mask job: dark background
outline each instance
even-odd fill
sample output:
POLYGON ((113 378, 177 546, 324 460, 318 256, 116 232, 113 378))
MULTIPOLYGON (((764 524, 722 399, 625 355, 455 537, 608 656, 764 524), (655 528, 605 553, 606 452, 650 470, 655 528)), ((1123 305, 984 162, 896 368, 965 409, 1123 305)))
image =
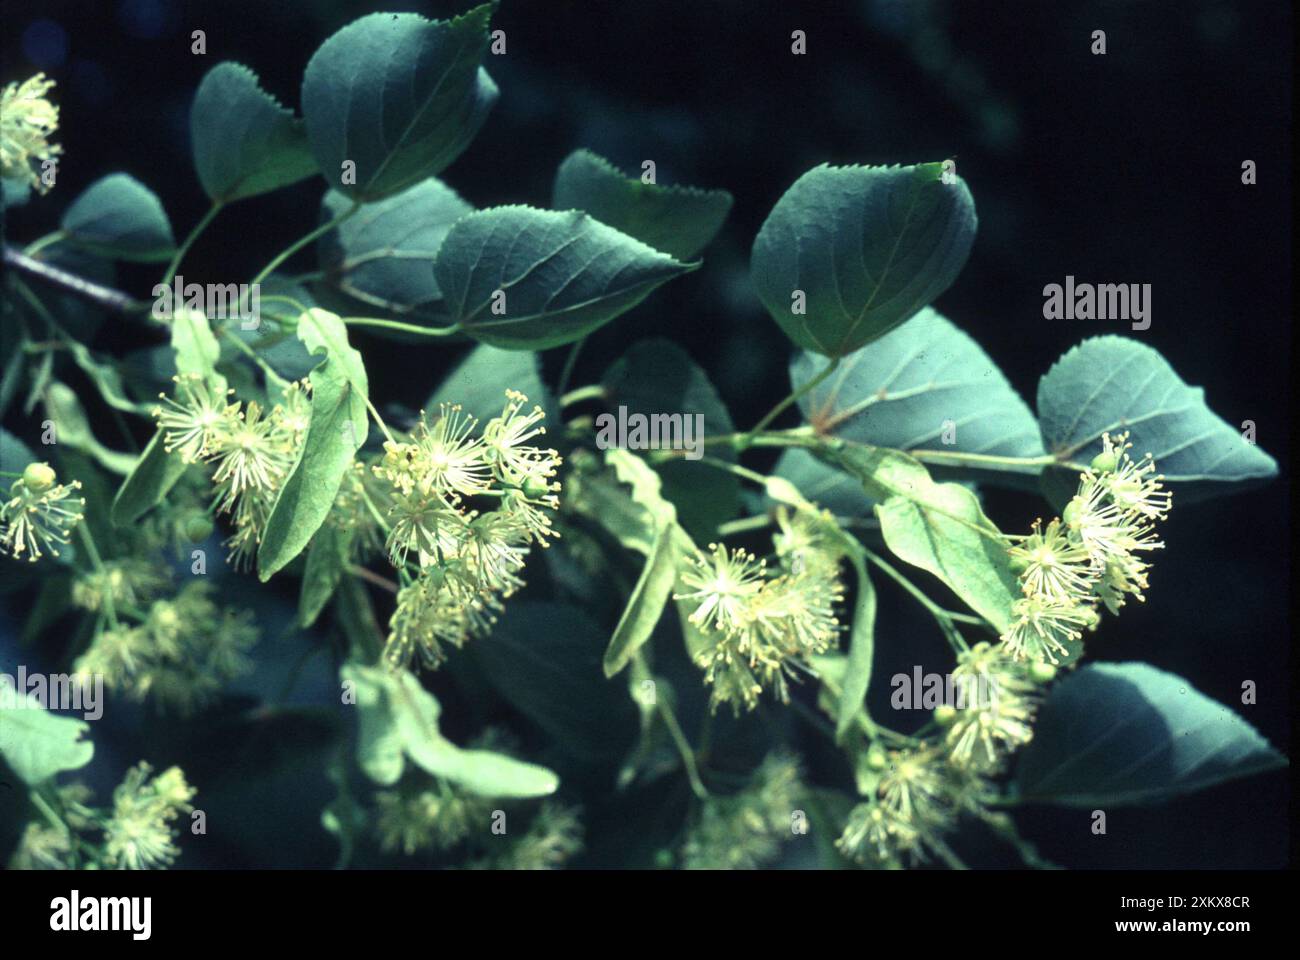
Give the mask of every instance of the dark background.
MULTIPOLYGON (((1277 747, 1289 753, 1292 14, 1288 4, 1218 0, 1082 3, 865 0, 858 2, 506 2, 492 24, 507 31, 508 55, 486 59, 502 95, 477 140, 442 176, 473 205, 521 202, 547 206, 554 169, 572 149, 588 146, 633 173, 646 158, 656 161, 659 182, 726 188, 736 197, 732 214, 700 270, 668 285, 589 341, 573 383, 589 383, 634 340, 651 334, 675 339, 708 370, 738 424, 750 424, 787 391, 788 343, 758 303, 747 278, 748 248, 770 207, 797 176, 818 163, 912 163, 953 157, 975 196, 981 226, 969 264, 936 306, 977 339, 1032 404, 1037 379, 1064 350, 1090 334, 1131 334, 1158 348, 1229 424, 1255 420, 1259 443, 1282 464, 1282 477, 1264 487, 1173 511, 1146 605, 1130 605, 1089 643, 1096 659, 1141 659, 1187 677, 1203 692, 1240 710, 1277 747), (1069 274, 1081 281, 1151 283, 1153 326, 1134 334, 1120 321, 1044 321, 1042 288, 1069 274), (1258 705, 1239 705, 1242 680, 1258 683, 1258 705), (1108 54, 1089 53, 1093 29, 1106 30, 1108 54), (808 55, 789 52, 794 29, 807 32, 808 55), (1241 184, 1241 163, 1256 161, 1258 184, 1241 184)), ((64 154, 52 197, 10 212, 7 235, 26 240, 52 229, 62 208, 88 184, 111 170, 127 170, 158 193, 181 237, 207 208, 188 159, 188 107, 201 75, 223 58, 247 63, 280 100, 297 109, 301 72, 313 51, 333 30, 375 9, 453 15, 468 3, 213 1, 4 2, 3 83, 44 70, 56 79, 64 154), (207 56, 189 53, 193 29, 207 31, 207 56)), ((1085 811, 1030 810, 1018 819, 1047 855, 1075 866, 1280 866, 1288 860, 1287 774, 1245 780, 1158 808, 1111 810, 1108 838, 1091 838, 1085 811)), ((252 274, 288 241, 314 226, 322 183, 310 180, 227 209, 185 261, 186 278, 252 274)), ((381 400, 418 405, 466 348, 449 344, 409 349, 378 339, 363 344, 381 400)), ((988 510, 1005 529, 1021 529, 1045 506, 991 490, 988 510)), ((121 271, 120 282, 140 297, 157 278, 153 268, 121 271)), ((105 329, 96 346, 112 348, 114 330, 105 329)))

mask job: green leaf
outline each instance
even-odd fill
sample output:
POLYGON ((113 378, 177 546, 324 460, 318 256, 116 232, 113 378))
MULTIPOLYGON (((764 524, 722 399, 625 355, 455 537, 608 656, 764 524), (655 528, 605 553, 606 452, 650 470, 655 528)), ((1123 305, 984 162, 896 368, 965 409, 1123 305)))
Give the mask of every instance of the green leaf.
POLYGON ((361 837, 368 823, 365 811, 356 801, 350 786, 350 767, 345 756, 340 752, 329 763, 327 774, 336 791, 334 799, 321 810, 321 826, 337 838, 340 848, 339 856, 335 865, 335 869, 346 869, 350 864, 357 840, 361 837))
POLYGON ((0 358, 0 402, 0 419, 6 413, 10 404, 17 394, 23 375, 26 358, 25 347, 29 340, 26 330, 18 315, 19 311, 15 298, 6 296, 0 303, 0 358))
POLYGON ((30 787, 42 784, 61 772, 79 769, 89 763, 94 753, 94 744, 81 738, 90 728, 85 722, 51 713, 44 709, 35 694, 16 690, 9 676, 0 676, 0 755, 17 776, 30 787))
POLYGON ((309 547, 300 592, 298 620, 300 625, 305 628, 311 626, 334 594, 346 571, 350 545, 349 540, 338 527, 332 524, 323 524, 312 538, 309 547))
MULTIPOLYGON (((820 686, 817 698, 818 707, 836 719, 842 716, 842 706, 845 699, 844 692, 844 681, 848 668, 848 656, 836 651, 810 657, 809 662, 818 679, 820 686)), ((856 705, 850 717, 863 733, 869 733, 872 728, 864 707, 865 691, 863 697, 854 701, 856 705)), ((837 729, 836 739, 840 741, 842 736, 837 729)))
MULTIPOLYGON (((682 419, 682 433, 689 427, 693 444, 700 443, 705 436, 734 433, 733 420, 704 371, 684 350, 669 341, 657 339, 638 342, 603 375, 602 382, 607 387, 611 422, 616 427, 622 406, 628 415, 656 416, 675 415, 682 419), (695 432, 696 417, 702 417, 703 432, 695 432)), ((682 457, 655 465, 663 481, 665 496, 676 506, 679 520, 685 528, 703 539, 711 538, 718 525, 737 516, 740 505, 740 483, 734 475, 682 457)), ((732 463, 737 458, 732 447, 726 444, 702 448, 697 451, 732 463)), ((602 421, 599 417, 596 424, 598 437, 602 421)))
MULTIPOLYGON (((108 312, 100 306, 60 288, 38 284, 29 286, 28 291, 57 321, 70 338, 81 343, 92 343, 108 317, 108 312)), ((65 238, 36 251, 34 259, 76 275, 88 281, 110 287, 118 286, 117 268, 112 260, 93 251, 82 248, 65 238)), ((26 314, 28 331, 45 330, 45 320, 40 311, 23 296, 12 298, 18 310, 26 314)))
POLYGON ((1020 755, 1013 785, 1013 798, 1022 803, 1048 803, 1087 808, 1159 802, 1227 781, 1283 767, 1288 763, 1255 729, 1232 710, 1196 691, 1186 679, 1143 663, 1100 663, 1083 666, 1053 687, 1035 724, 1034 738, 1020 755))
POLYGON ((1040 381, 1037 401, 1044 445, 1060 459, 1086 464, 1101 450, 1101 433, 1129 432, 1135 456, 1150 452, 1167 482, 1188 486, 1195 497, 1230 492, 1228 482, 1265 479, 1277 475, 1277 461, 1208 409, 1202 389, 1185 384, 1158 351, 1134 340, 1117 336, 1091 338, 1067 352, 1040 381))
POLYGON ((652 468, 640 457, 624 449, 615 447, 604 451, 605 462, 613 469, 618 481, 630 487, 632 501, 646 512, 656 526, 674 524, 676 517, 675 506, 665 498, 662 492, 662 481, 652 468))
POLYGON ((655 288, 674 277, 697 268, 699 264, 685 264, 579 212, 560 213, 516 205, 478 211, 461 218, 447 234, 434 267, 437 282, 444 295, 452 320, 462 325, 465 333, 482 342, 508 349, 537 351, 578 340, 638 304, 655 288))
POLYGON ((756 238, 751 259, 751 275, 761 301, 786 334, 799 346, 827 357, 842 357, 881 337, 930 303, 951 285, 967 259, 977 227, 974 203, 964 181, 942 182, 940 162, 905 167, 819 166, 800 177, 775 205, 756 238), (796 290, 806 295, 806 313, 794 313, 796 290))
POLYGON ((610 226, 680 260, 692 258, 716 236, 732 206, 733 198, 728 191, 648 184, 635 177, 626 177, 607 160, 588 150, 581 149, 570 154, 558 169, 553 189, 552 208, 559 210, 581 210, 610 226))
MULTIPOLYGON (((357 300, 398 314, 445 315, 440 290, 432 268, 439 249, 453 223, 474 209, 439 179, 429 178, 398 194, 366 205, 358 214, 342 222, 319 242, 320 264, 332 283, 357 300)), ((322 200, 322 219, 327 221, 347 212, 352 202, 338 191, 329 191, 322 200)))
MULTIPOLYGON (((975 341, 936 311, 926 308, 870 345, 844 358, 838 370, 799 400, 806 419, 822 434, 902 450, 925 449, 1020 458, 1042 457, 1044 452, 1036 419, 999 370, 975 341), (946 442, 945 430, 950 422, 953 442, 946 442)), ((791 361, 791 381, 796 390, 825 368, 825 359, 805 351, 791 361)))
POLYGON ((1010 624, 1012 603, 1020 595, 1018 580, 1010 570, 1007 545, 994 524, 984 514, 974 492, 956 483, 935 483, 923 466, 902 452, 845 443, 826 455, 861 479, 867 495, 878 501, 876 512, 887 547, 903 561, 926 570, 940 578, 955 594, 1001 631, 1010 624))
POLYGON ((191 375, 201 377, 216 391, 224 391, 226 384, 225 378, 216 372, 216 365, 220 356, 220 347, 208 321, 202 312, 181 307, 174 314, 171 321, 171 341, 178 375, 191 375))
POLYGON ((319 361, 310 355, 301 340, 295 335, 298 307, 307 310, 319 305, 306 287, 281 274, 273 274, 261 283, 261 298, 283 297, 295 300, 297 307, 278 300, 262 312, 262 322, 253 329, 245 329, 243 323, 227 325, 223 331, 229 338, 223 345, 223 362, 242 365, 242 359, 236 356, 242 352, 229 343, 229 339, 238 338, 250 347, 277 375, 290 382, 307 377, 319 361))
POLYGON ((873 664, 875 628, 877 605, 876 593, 861 556, 852 556, 857 584, 857 594, 851 631, 849 652, 842 677, 840 678, 841 690, 837 711, 836 740, 841 742, 855 723, 863 705, 869 687, 873 664))
POLYGON ((475 417, 482 423, 500 414, 504 406, 508 389, 517 390, 542 407, 550 430, 558 431, 561 421, 559 407, 552 393, 541 379, 538 356, 532 352, 504 350, 483 344, 474 347, 426 401, 425 410, 435 412, 441 403, 460 404, 465 412, 475 417))
POLYGON ((205 193, 216 203, 225 203, 272 191, 312 175, 316 170, 303 123, 260 87, 256 73, 242 64, 226 61, 211 68, 199 85, 190 112, 191 145, 195 168, 205 193))
POLYGON ((600 525, 624 547, 647 556, 653 551, 656 525, 653 515, 643 507, 635 503, 610 470, 576 470, 565 480, 565 503, 579 514, 600 525))
POLYGON ((439 731, 440 704, 408 671, 394 672, 384 667, 369 667, 353 662, 344 665, 339 676, 353 687, 360 716, 358 759, 363 771, 380 785, 391 785, 401 777, 407 758, 430 774, 450 780, 477 794, 494 797, 538 797, 556 792, 559 778, 549 769, 484 750, 465 750, 448 741, 439 731))
POLYGON ((171 227, 161 203, 153 192, 125 173, 114 173, 90 185, 68 208, 60 221, 68 242, 101 255, 124 261, 159 262, 168 260, 176 249, 171 227))
POLYGON ((314 308, 299 318, 298 335, 311 354, 325 352, 326 361, 312 372, 311 420, 299 460, 285 481, 268 520, 258 552, 258 577, 264 582, 298 555, 307 545, 329 513, 347 470, 352 466, 356 452, 364 443, 368 432, 367 411, 368 382, 360 354, 348 344, 345 326, 336 315, 314 308))
POLYGON ((651 552, 635 585, 626 607, 617 625, 603 659, 605 677, 613 677, 623 669, 632 657, 650 637, 663 612, 675 584, 681 552, 671 524, 663 524, 657 529, 651 552))
POLYGON ((169 492, 185 473, 187 466, 180 457, 168 454, 164 447, 164 433, 158 430, 146 446, 115 496, 111 509, 111 519, 114 525, 121 527, 132 524, 154 507, 163 502, 169 492))
POLYGON ((489 23, 496 3, 483 4, 452 20, 428 20, 415 14, 372 14, 354 21, 326 40, 307 64, 302 87, 302 109, 312 152, 321 170, 334 187, 355 200, 372 201, 397 193, 443 170, 469 145, 497 98, 497 87, 479 64, 487 47, 489 23), (355 162, 355 183, 342 181, 343 163, 355 162))
POLYGON ((874 503, 865 493, 861 481, 852 475, 819 459, 806 449, 791 448, 783 451, 773 471, 773 475, 791 482, 811 501, 839 516, 862 517, 873 513, 874 503))
POLYGON ((134 402, 128 397, 122 377, 115 363, 100 362, 82 343, 70 340, 65 343, 67 349, 78 366, 95 384, 101 396, 108 405, 116 409, 142 416, 151 416, 155 405, 134 402))
MULTIPOLYGON (((350 383, 358 395, 357 400, 364 408, 364 401, 368 396, 368 381, 363 357, 349 342, 345 323, 337 315, 323 309, 312 308, 298 318, 297 330, 298 336, 310 354, 324 353, 337 363, 339 374, 350 383)), ((364 439, 365 429, 358 434, 364 439)), ((361 418, 363 428, 365 419, 364 414, 361 418)))
POLYGON ((30 199, 31 187, 27 179, 21 176, 0 178, 0 208, 6 209, 23 205, 30 199))
POLYGON ((632 743, 637 729, 636 711, 622 684, 607 682, 602 667, 602 653, 608 635, 580 608, 555 603, 512 601, 491 634, 469 646, 491 685, 514 707, 535 722, 562 750, 586 760, 621 757, 632 743))
POLYGON ((107 470, 125 476, 133 471, 136 461, 134 456, 109 449, 102 445, 94 435, 81 405, 74 392, 64 384, 56 381, 49 384, 44 393, 44 403, 47 414, 55 425, 58 441, 73 449, 86 453, 107 470))
POLYGON ((369 592, 359 578, 345 576, 336 589, 334 608, 336 620, 347 651, 353 656, 372 661, 377 660, 385 644, 385 635, 375 614, 374 606, 369 592))
MULTIPOLYGON (((618 485, 608 485, 603 477, 584 479, 572 501, 627 548, 642 553, 648 558, 605 654, 603 666, 606 677, 615 676, 650 637, 675 586, 685 559, 696 552, 694 541, 676 521, 675 506, 663 497, 661 478, 641 458, 619 447, 605 450, 605 462, 612 471, 618 485)), ((690 603, 676 602, 689 654, 693 657, 710 649, 716 642, 689 622, 690 603)))
POLYGON ((35 455, 29 447, 14 435, 0 426, 0 469, 11 472, 20 472, 29 464, 36 461, 35 455))

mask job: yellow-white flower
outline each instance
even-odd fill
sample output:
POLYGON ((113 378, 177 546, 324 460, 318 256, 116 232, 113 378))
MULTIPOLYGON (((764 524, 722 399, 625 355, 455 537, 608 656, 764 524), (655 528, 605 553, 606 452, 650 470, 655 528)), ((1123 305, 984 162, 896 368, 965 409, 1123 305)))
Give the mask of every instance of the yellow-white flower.
POLYGON ((175 398, 160 393, 162 404, 153 411, 163 435, 164 448, 168 453, 177 452, 184 462, 192 463, 207 457, 213 447, 221 445, 218 439, 228 437, 232 428, 238 421, 238 404, 228 403, 225 396, 215 393, 203 377, 191 374, 174 376, 175 398))
POLYGON ((59 556, 58 546, 68 544, 71 531, 83 518, 85 499, 76 494, 82 487, 78 480, 68 484, 56 483, 53 472, 46 464, 32 464, 24 473, 24 477, 15 481, 11 487, 9 499, 0 504, 0 551, 20 560, 24 555, 33 563, 47 552, 53 556, 59 556))
POLYGON ((458 405, 441 404, 439 416, 431 427, 422 420, 416 431, 415 485, 423 494, 454 494, 473 496, 487 492, 491 485, 491 473, 484 453, 484 440, 470 436, 477 424, 474 418, 464 413, 458 405))
POLYGON ((55 83, 40 72, 20 84, 10 83, 0 93, 0 177, 21 179, 43 194, 50 188, 41 175, 43 163, 62 154, 62 147, 48 142, 58 126, 59 108, 45 97, 55 83))
POLYGON ((1013 622, 1001 639, 1008 651, 1014 658, 1059 663, 1061 657, 1070 655, 1070 645, 1082 637, 1083 630, 1096 625, 1097 615, 1091 607, 1034 596, 1027 596, 1016 601, 1012 607, 1013 622))
POLYGON ((752 622, 752 602, 763 585, 765 564, 743 549, 730 550, 720 544, 710 544, 708 556, 697 554, 679 578, 688 591, 674 595, 674 599, 697 601, 697 606, 689 619, 698 626, 734 633, 745 630, 752 622))
POLYGON ((1009 549, 1013 569, 1019 569, 1023 593, 1068 603, 1090 602, 1093 589, 1099 575, 1089 553, 1081 544, 1070 537, 1060 521, 1054 519, 1043 529, 1040 521, 1035 521, 1033 533, 1019 544, 1009 549))

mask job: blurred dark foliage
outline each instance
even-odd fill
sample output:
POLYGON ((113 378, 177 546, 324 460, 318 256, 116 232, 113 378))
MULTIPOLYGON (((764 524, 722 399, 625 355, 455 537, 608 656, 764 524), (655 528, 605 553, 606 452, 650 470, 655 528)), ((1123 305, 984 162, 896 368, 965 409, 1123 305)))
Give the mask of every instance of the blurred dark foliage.
MULTIPOLYGON (((796 177, 817 163, 908 163, 953 157, 975 195, 981 227, 969 264, 936 306, 978 340, 1032 404, 1037 379, 1064 350, 1088 335, 1130 332, 1112 321, 1044 321, 1041 288, 1064 279, 1152 284, 1154 323, 1140 338, 1159 349, 1229 423, 1255 420, 1260 444, 1284 466, 1279 481, 1230 497, 1174 510, 1147 602, 1109 621, 1088 648, 1095 659, 1142 659, 1185 676, 1207 695, 1235 706, 1284 752, 1289 752, 1291 244, 1292 13, 1289 4, 1219 0, 1070 3, 905 0, 616 3, 506 0, 493 25, 507 31, 508 55, 487 58, 502 95, 482 134, 443 177, 477 207, 512 201, 548 206, 553 170, 573 148, 590 147, 631 172, 652 158, 660 181, 729 189, 736 207, 701 270, 667 286, 587 343, 574 383, 591 382, 637 338, 661 334, 681 344, 710 372, 738 424, 750 424, 787 391, 789 345, 752 295, 747 274, 749 245, 770 207, 796 177), (1258 683, 1258 705, 1239 706, 1241 682, 1258 683), (1106 30, 1108 54, 1088 52, 1093 29, 1106 30), (794 29, 807 31, 807 56, 789 52, 794 29), (1246 158, 1258 163, 1258 185, 1239 182, 1246 158)), ((302 70, 317 45, 346 22, 375 9, 453 15, 466 5, 444 2, 200 0, 6 0, 1 82, 43 70, 58 80, 63 158, 56 192, 11 213, 10 237, 38 237, 84 186, 113 169, 129 171, 159 193, 180 236, 207 208, 189 159, 187 110, 199 78, 219 59, 247 62, 276 97, 297 108, 302 70), (207 56, 189 53, 193 29, 207 31, 207 56)), ((1053 859, 1084 867, 1253 867, 1288 861, 1286 772, 1228 785, 1160 808, 1110 810, 1110 837, 1092 838, 1085 811, 1031 810, 1019 816, 1027 834, 1053 859)), ((193 250, 182 271, 192 279, 244 277, 316 222, 322 182, 310 180, 228 209, 193 250)), ((264 824, 297 811, 295 825, 254 855, 216 850, 182 859, 187 864, 329 864, 334 842, 316 827, 317 795, 329 797, 315 760, 319 792, 241 813, 264 824)), ((415 349, 371 339, 362 344, 383 402, 419 406, 465 348, 444 344, 415 349)), ((1023 529, 1045 505, 990 490, 989 511, 1006 529, 1023 529)), ((195 768, 236 762, 210 734, 164 760, 184 759, 203 741, 211 752, 195 768)), ((155 270, 127 268, 121 282, 139 296, 156 280, 155 270)), ((886 592, 880 623, 903 622, 904 601, 886 592)), ((106 325, 96 345, 110 350, 133 334, 106 325)), ((1001 849, 970 849, 976 862, 1004 862, 1001 849)), ((266 799, 295 781, 277 767, 266 799)), ((908 663, 942 650, 927 634, 927 651, 898 654, 908 663)), ((547 356, 553 376, 563 357, 547 356)))

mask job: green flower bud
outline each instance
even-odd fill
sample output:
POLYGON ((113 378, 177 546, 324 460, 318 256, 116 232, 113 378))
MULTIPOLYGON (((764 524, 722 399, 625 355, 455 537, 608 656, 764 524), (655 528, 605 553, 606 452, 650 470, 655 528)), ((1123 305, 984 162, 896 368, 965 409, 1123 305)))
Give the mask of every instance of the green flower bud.
POLYGON ((941 726, 945 727, 951 725, 955 720, 957 716, 957 710, 951 705, 944 704, 935 708, 934 713, 934 720, 941 726))
POLYGON ((54 486, 57 480, 57 475, 48 463, 34 462, 27 465, 23 473, 22 480, 27 489, 34 493, 42 493, 54 486))
POLYGON ((1065 524, 1070 527, 1074 527, 1078 524, 1081 507, 1077 497, 1069 502, 1062 513, 1062 519, 1065 524))
POLYGON ((1028 672, 1031 680, 1036 683, 1041 684, 1050 683, 1055 677, 1058 671, 1056 667, 1046 662, 1034 662, 1030 667, 1028 672))
POLYGON ((1090 465, 1091 469, 1099 473, 1111 473, 1116 469, 1118 461, 1116 454, 1112 451, 1103 451, 1093 458, 1090 465))
POLYGON ((530 476, 525 478, 521 486, 522 491, 527 499, 539 499, 547 495, 551 492, 550 486, 546 481, 530 476))
POLYGON ((887 754, 885 750, 877 744, 873 744, 868 750, 866 756, 866 764, 868 768, 874 771, 883 771, 888 767, 889 763, 887 754))
POLYGON ((192 543, 202 542, 212 535, 214 528, 213 522, 206 514, 196 511, 183 520, 182 529, 185 537, 192 543))

